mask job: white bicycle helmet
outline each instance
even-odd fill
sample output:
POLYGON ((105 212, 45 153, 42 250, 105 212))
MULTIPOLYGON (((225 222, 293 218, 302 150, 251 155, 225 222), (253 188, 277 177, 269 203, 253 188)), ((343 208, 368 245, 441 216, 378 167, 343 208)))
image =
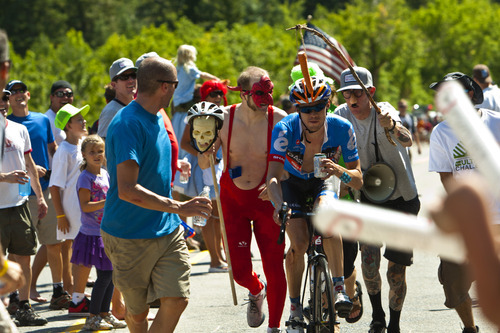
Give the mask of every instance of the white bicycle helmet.
POLYGON ((192 126, 192 121, 193 123, 194 118, 201 116, 211 116, 215 117, 218 131, 222 128, 224 118, 224 114, 221 108, 217 105, 213 103, 204 101, 198 103, 194 105, 188 110, 186 119, 188 123, 192 126))

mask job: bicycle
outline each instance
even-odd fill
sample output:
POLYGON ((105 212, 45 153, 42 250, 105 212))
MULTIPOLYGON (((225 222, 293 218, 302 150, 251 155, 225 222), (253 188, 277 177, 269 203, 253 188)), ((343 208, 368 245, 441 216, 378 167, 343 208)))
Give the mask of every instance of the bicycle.
MULTIPOLYGON (((305 218, 308 226, 310 239, 308 248, 306 252, 307 256, 307 266, 301 300, 304 318, 307 322, 286 321, 285 325, 288 326, 292 325, 296 327, 301 326, 305 329, 307 333, 314 333, 335 332, 335 325, 340 323, 336 319, 336 313, 333 298, 332 281, 326 257, 323 251, 322 240, 321 235, 317 234, 312 224, 311 218, 314 214, 310 211, 305 213, 292 213, 290 218, 305 218), (305 303, 305 295, 309 283, 309 300, 305 303)), ((280 218, 282 222, 278 242, 280 244, 284 241, 286 226, 288 207, 286 202, 282 204, 280 211, 280 218)))

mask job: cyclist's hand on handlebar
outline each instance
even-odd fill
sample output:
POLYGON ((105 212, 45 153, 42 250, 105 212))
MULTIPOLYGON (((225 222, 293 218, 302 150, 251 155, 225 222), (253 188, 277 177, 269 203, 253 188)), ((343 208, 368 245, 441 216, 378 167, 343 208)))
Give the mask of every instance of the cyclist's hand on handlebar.
MULTIPOLYGON (((275 223, 281 226, 282 222, 281 216, 280 215, 282 207, 282 205, 276 205, 273 215, 273 220, 274 218, 275 223)), ((286 217, 287 222, 291 215, 291 210, 289 209, 288 208, 286 216, 286 217)), ((288 222, 285 223, 288 225, 288 222)))
POLYGON ((269 201, 270 199, 268 195, 267 187, 266 184, 262 184, 258 189, 260 192, 258 198, 265 201, 269 201))

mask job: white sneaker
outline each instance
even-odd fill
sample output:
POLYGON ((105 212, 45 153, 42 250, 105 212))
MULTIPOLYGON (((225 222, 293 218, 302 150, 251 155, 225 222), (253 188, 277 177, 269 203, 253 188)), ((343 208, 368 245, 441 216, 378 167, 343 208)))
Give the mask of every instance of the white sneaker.
POLYGON ((287 333, 304 333, 304 329, 305 325, 304 319, 299 317, 290 317, 286 324, 287 327, 286 330, 287 333))
POLYGON ((266 296, 267 290, 267 284, 261 280, 264 285, 264 287, 259 294, 255 296, 250 294, 249 295, 249 301, 247 309, 247 322, 250 327, 259 327, 263 323, 265 319, 265 315, 262 310, 264 300, 266 296))
POLYGON ((83 326, 82 330, 95 331, 105 330, 109 330, 113 329, 113 326, 104 321, 98 314, 97 316, 89 317, 87 318, 84 326, 83 326))
POLYGON ((109 314, 101 318, 107 323, 111 325, 116 329, 125 328, 127 327, 127 325, 125 321, 119 320, 113 315, 111 314, 109 314))
POLYGON ((335 294, 335 309, 337 312, 339 317, 344 318, 348 317, 350 314, 353 305, 351 300, 350 300, 348 295, 345 292, 343 288, 341 291, 336 291, 335 294))

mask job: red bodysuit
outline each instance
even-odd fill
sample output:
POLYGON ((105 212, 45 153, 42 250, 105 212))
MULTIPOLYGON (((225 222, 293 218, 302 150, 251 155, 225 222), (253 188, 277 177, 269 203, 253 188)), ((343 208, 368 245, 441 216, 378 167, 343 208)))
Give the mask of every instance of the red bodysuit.
MULTIPOLYGON (((260 192, 258 188, 266 181, 267 169, 259 185, 250 190, 241 190, 234 183, 229 174, 231 167, 231 162, 229 153, 234 115, 236 105, 232 105, 230 109, 229 128, 228 136, 226 168, 220 180, 222 210, 226 221, 225 225, 234 278, 238 284, 248 289, 252 295, 256 295, 262 290, 263 286, 259 280, 258 275, 253 271, 250 247, 252 236, 252 220, 253 222, 253 230, 261 255, 264 273, 267 281, 267 298, 269 314, 269 327, 279 327, 286 296, 286 280, 283 261, 285 244, 277 245, 280 228, 273 220, 274 209, 270 201, 264 201, 258 198, 260 192)), ((271 137, 273 125, 273 107, 269 105, 268 114, 267 152, 269 152, 271 143, 271 137)))

